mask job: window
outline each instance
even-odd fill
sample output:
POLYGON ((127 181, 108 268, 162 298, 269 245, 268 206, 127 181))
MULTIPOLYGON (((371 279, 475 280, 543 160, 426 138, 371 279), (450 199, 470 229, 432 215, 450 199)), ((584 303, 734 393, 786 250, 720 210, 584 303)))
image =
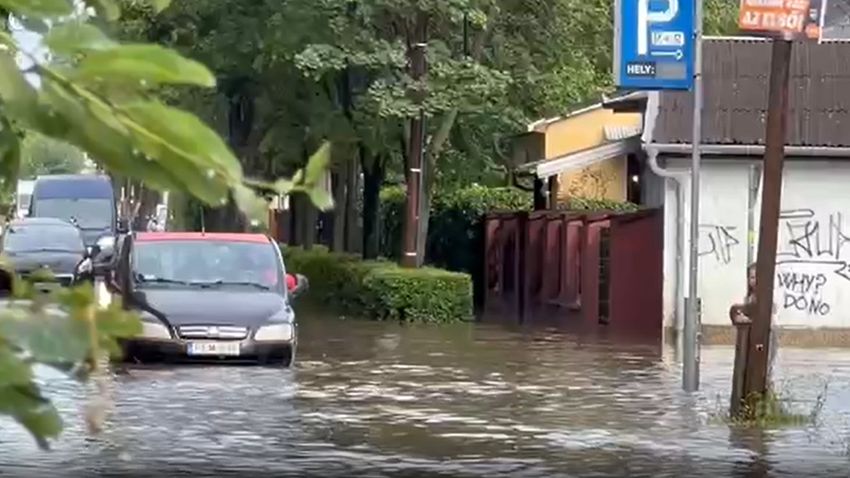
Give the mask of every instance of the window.
POLYGON ((48 225, 11 226, 6 232, 3 243, 3 252, 12 253, 43 252, 49 251, 82 253, 85 249, 81 235, 77 229, 69 226, 48 225))
POLYGON ((281 271, 279 259, 271 244, 248 243, 248 242, 176 240, 168 241, 135 242, 132 260, 132 274, 138 288, 207 284, 219 282, 230 283, 244 283, 240 286, 258 284, 267 287, 278 287, 281 271))
POLYGON ((111 228, 113 224, 113 204, 111 200, 102 198, 58 198, 40 199, 36 196, 34 203, 34 216, 56 218, 76 223, 82 229, 104 229, 111 228))

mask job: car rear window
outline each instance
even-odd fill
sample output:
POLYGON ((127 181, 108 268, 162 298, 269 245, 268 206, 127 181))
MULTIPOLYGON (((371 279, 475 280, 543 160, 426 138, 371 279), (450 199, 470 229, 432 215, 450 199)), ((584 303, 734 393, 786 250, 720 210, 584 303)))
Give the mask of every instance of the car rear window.
POLYGON ((25 225, 8 227, 3 239, 3 252, 15 253, 48 251, 65 252, 82 252, 85 248, 82 237, 77 229, 69 226, 53 225, 25 225))

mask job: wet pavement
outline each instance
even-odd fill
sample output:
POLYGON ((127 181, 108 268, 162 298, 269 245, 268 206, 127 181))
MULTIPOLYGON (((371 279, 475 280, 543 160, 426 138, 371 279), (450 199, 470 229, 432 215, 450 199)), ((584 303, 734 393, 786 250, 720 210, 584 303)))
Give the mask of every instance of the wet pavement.
POLYGON ((109 413, 105 430, 95 437, 88 434, 81 416, 91 390, 48 370, 41 373, 45 386, 60 408, 68 428, 50 453, 39 451, 28 436, 10 420, 0 418, 0 476, 71 476, 151 474, 227 476, 250 473, 256 476, 512 476, 849 476, 850 471, 850 351, 823 349, 781 349, 777 376, 800 414, 811 411, 828 385, 818 424, 771 430, 732 430, 715 416, 727 407, 733 351, 728 347, 703 347, 702 390, 693 397, 680 392, 681 371, 672 348, 605 343, 547 330, 524 331, 489 325, 417 326, 302 316, 298 363, 294 370, 252 367, 133 367, 108 380, 109 413))

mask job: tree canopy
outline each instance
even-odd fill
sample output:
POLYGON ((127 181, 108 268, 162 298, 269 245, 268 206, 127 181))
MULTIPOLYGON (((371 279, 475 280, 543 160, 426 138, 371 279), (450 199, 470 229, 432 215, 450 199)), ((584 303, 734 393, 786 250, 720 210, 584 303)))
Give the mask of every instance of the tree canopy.
POLYGON ((54 174, 78 174, 85 168, 87 159, 84 153, 77 148, 67 143, 55 140, 36 133, 29 133, 24 138, 21 144, 21 163, 19 177, 23 179, 32 179, 39 175, 54 174))

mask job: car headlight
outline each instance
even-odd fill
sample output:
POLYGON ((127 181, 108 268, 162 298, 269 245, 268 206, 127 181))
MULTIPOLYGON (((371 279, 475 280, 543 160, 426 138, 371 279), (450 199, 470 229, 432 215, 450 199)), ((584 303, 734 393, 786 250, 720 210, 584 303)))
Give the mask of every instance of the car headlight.
POLYGON ((280 324, 268 325, 259 328, 254 337, 255 341, 290 341, 293 339, 294 329, 293 325, 289 323, 284 323, 280 324))
POLYGON ((143 313, 141 317, 142 327, 142 332, 139 337, 150 339, 156 339, 169 340, 173 338, 168 328, 155 317, 147 313, 143 313))

